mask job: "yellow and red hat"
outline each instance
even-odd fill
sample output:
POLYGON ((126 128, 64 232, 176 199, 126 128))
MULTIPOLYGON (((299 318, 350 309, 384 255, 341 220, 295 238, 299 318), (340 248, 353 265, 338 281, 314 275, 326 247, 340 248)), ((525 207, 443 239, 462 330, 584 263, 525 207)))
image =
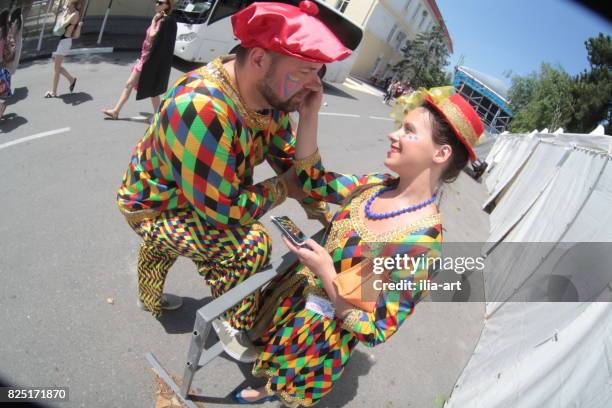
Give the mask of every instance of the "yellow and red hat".
POLYGON ((309 62, 326 63, 342 60, 351 55, 351 51, 338 38, 321 20, 316 17, 319 12, 318 6, 312 1, 304 0, 299 3, 299 7, 288 4, 271 2, 256 2, 235 14, 231 18, 234 34, 241 42, 242 46, 246 48, 260 47, 272 51, 309 62))
POLYGON ((480 118, 472 106, 460 94, 454 94, 446 98, 440 99, 434 99, 431 95, 426 94, 424 100, 444 117, 458 139, 467 149, 470 160, 475 161, 477 157, 473 149, 478 143, 484 132, 484 127, 480 118))

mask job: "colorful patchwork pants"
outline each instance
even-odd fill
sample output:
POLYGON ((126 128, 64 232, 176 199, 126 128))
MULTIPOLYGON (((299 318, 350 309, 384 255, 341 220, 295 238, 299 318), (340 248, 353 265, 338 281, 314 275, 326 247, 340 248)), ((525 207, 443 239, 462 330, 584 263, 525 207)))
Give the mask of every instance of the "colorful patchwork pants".
MULTIPOLYGON (((210 286, 213 298, 216 298, 257 272, 268 263, 271 252, 271 241, 267 231, 258 221, 247 226, 225 229, 213 229, 203 224, 199 216, 194 212, 186 210, 172 210, 162 212, 154 216, 136 221, 139 213, 126 215, 129 224, 143 239, 139 250, 137 267, 139 290, 139 299, 154 316, 160 316, 162 311, 161 304, 164 283, 169 270, 179 256, 186 256, 194 262, 200 275, 204 277, 206 283, 210 286)), ((252 327, 259 308, 261 293, 257 291, 229 310, 224 316, 235 329, 247 330, 252 327)))

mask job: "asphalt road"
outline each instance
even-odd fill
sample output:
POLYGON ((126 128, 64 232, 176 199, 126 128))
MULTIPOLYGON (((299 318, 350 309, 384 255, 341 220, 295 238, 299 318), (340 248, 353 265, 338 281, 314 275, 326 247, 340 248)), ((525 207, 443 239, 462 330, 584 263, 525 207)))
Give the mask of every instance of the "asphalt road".
MULTIPOLYGON (((12 80, 17 93, 0 124, 0 319, 0 379, 18 386, 70 386, 70 402, 51 405, 60 407, 152 407, 154 399, 153 376, 143 355, 151 350, 169 371, 181 377, 195 312, 211 296, 189 260, 181 259, 171 271, 165 291, 185 296, 185 306, 158 321, 136 308, 136 256, 139 239, 116 209, 115 196, 133 147, 145 131, 150 102, 129 100, 122 113, 123 121, 105 120, 99 109, 112 106, 130 72, 135 52, 71 57, 64 66, 79 79, 74 93, 51 99, 42 98, 50 86, 52 67, 48 59, 22 65, 12 80)), ((473 349, 481 329, 483 306, 475 303, 422 303, 393 339, 375 350, 359 347, 334 391, 320 403, 320 407, 434 407, 435 396, 448 396, 473 349)), ((340 85, 327 89, 320 121, 320 150, 328 168, 355 174, 381 170, 388 144, 385 136, 393 127, 388 118, 389 109, 377 95, 353 85, 340 85)), ((229 396, 236 387, 259 384, 250 377, 250 365, 238 365, 224 357, 216 360, 197 374, 194 383, 206 397, 207 406, 222 407, 235 405, 229 396)), ((487 228, 478 209, 479 186, 464 177, 460 181, 475 192, 463 195, 464 187, 455 188, 456 196, 448 205, 452 219, 445 218, 447 236, 464 239, 468 229, 474 240, 482 239, 487 228)), ((297 203, 288 201, 269 215, 288 214, 310 235, 320 228, 316 222, 307 220, 297 203)), ((270 228, 274 242, 274 258, 285 252, 276 230, 270 228)), ((257 181, 272 176, 272 170, 264 164, 256 172, 257 181)), ((59 93, 67 93, 68 84, 62 79, 59 93)), ((173 68, 171 82, 183 73, 173 68)))

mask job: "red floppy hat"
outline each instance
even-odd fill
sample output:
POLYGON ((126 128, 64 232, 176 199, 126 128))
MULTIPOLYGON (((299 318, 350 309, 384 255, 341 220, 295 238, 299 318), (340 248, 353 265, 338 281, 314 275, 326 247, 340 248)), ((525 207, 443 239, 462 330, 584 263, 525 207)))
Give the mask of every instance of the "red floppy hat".
POLYGON ((319 13, 318 7, 313 1, 303 0, 298 7, 289 4, 268 2, 256 2, 235 14, 231 18, 234 34, 245 48, 259 47, 305 61, 319 63, 329 63, 347 58, 351 53, 330 29, 315 16, 319 13))
POLYGON ((480 138, 484 132, 484 127, 480 118, 471 105, 459 94, 454 94, 446 98, 442 99, 436 102, 430 95, 426 95, 424 99, 445 118, 456 136, 467 149, 470 160, 473 161, 478 159, 472 147, 477 145, 480 138))

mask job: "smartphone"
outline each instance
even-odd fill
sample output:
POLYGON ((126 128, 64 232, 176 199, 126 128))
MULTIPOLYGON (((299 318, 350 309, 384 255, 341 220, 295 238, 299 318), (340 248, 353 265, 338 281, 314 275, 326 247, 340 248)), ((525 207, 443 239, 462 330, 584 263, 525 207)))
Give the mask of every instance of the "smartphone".
POLYGON ((273 224, 277 226, 283 234, 285 236, 293 243, 299 246, 303 245, 308 238, 295 224, 291 219, 286 216, 272 216, 271 219, 273 224))

